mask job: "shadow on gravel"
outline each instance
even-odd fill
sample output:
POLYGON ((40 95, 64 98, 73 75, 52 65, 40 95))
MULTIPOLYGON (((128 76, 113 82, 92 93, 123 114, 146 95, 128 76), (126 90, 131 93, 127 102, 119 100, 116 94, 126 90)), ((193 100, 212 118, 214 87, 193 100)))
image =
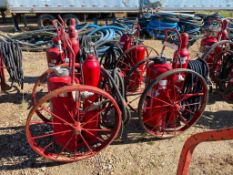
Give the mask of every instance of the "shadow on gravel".
MULTIPOLYGON (((28 109, 32 107, 32 94, 30 93, 15 92, 13 93, 1 93, 0 96, 0 103, 5 103, 20 104, 27 103, 28 109)), ((44 92, 38 92, 37 95, 37 100, 38 100, 45 95, 47 94, 44 92)))
POLYGON ((18 127, 1 127, 0 129, 0 133, 4 133, 0 135, 0 165, 0 171, 13 170, 29 168, 40 168, 45 166, 48 167, 61 165, 61 163, 53 162, 47 162, 33 151, 27 143, 27 141, 24 133, 24 129, 23 125, 18 127))
POLYGON ((162 140, 157 138, 149 134, 143 129, 137 116, 136 113, 131 113, 132 117, 131 119, 126 125, 123 130, 121 138, 120 138, 112 143, 113 145, 130 144, 146 142, 157 141, 162 140))
POLYGON ((32 84, 36 84, 34 83, 38 80, 39 76, 32 77, 30 76, 25 76, 24 79, 24 83, 32 84))
POLYGON ((218 101, 222 102, 226 102, 230 104, 233 104, 233 100, 228 100, 228 101, 222 98, 224 97, 220 96, 221 95, 216 92, 213 93, 209 93, 209 99, 208 104, 211 104, 209 105, 214 104, 218 101))
POLYGON ((210 129, 221 129, 226 128, 233 127, 233 111, 226 111, 222 110, 220 111, 214 112, 206 111, 197 123, 196 125, 202 127, 204 127, 210 129))

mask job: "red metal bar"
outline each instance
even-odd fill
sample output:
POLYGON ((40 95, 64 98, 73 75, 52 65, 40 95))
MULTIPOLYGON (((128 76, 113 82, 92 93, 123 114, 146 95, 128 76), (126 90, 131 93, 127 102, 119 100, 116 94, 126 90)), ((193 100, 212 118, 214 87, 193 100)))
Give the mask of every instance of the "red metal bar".
POLYGON ((4 66, 2 57, 0 54, 0 76, 1 86, 1 90, 6 90, 7 86, 6 81, 4 70, 4 66))
POLYGON ((188 173, 189 166, 191 162, 193 152, 197 145, 203 142, 218 141, 226 140, 230 140, 233 139, 233 128, 227 128, 229 129, 224 129, 211 131, 200 133, 193 135, 187 139, 184 145, 181 153, 178 167, 177 171, 177 175, 187 175, 188 173))

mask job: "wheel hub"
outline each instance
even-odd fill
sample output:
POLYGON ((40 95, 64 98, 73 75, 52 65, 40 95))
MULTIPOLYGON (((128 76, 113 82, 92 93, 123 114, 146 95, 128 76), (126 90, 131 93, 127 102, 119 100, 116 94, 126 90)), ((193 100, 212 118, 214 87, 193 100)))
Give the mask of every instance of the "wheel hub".
POLYGON ((76 135, 80 135, 82 130, 81 123, 79 122, 75 122, 74 125, 74 132, 76 135))

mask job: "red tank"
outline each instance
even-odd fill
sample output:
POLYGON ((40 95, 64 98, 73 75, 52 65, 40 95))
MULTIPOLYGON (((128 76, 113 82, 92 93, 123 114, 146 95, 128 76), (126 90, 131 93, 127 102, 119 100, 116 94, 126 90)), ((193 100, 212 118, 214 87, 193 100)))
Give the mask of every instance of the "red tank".
POLYGON ((201 48, 202 52, 204 52, 208 51, 210 47, 214 44, 218 42, 217 38, 213 36, 208 36, 204 38, 203 38, 201 42, 201 48))
POLYGON ((132 43, 131 39, 132 40, 130 36, 126 33, 125 33, 121 36, 120 41, 120 46, 124 52, 125 51, 128 50, 131 46, 131 41, 132 43))
MULTIPOLYGON (((84 84, 87 85, 97 87, 99 83, 100 77, 100 71, 101 69, 100 64, 95 55, 93 54, 89 54, 85 60, 83 64, 83 68, 84 84)), ((86 109, 85 115, 83 118, 83 122, 88 121, 88 119, 92 116, 96 116, 97 119, 93 122, 89 123, 86 127, 91 128, 98 128, 99 120, 99 115, 98 106, 97 108, 99 99, 98 96, 92 95, 94 94, 88 93, 90 94, 86 94, 85 100, 84 105, 85 111, 86 109)), ((86 134, 85 132, 85 137, 89 140, 95 142, 96 138, 96 137, 92 135, 96 135, 96 131, 93 131, 92 134, 86 134)), ((83 94, 84 95, 85 97, 85 94, 83 94)))
MULTIPOLYGON (((132 82, 131 80, 130 82, 128 91, 133 92, 137 91, 141 84, 142 84, 143 80, 143 76, 144 70, 143 71, 144 64, 142 64, 136 69, 138 70, 134 71, 132 76, 131 77, 132 82)), ((127 60, 130 62, 131 66, 132 67, 138 63, 144 60, 146 55, 146 49, 142 45, 138 45, 132 52, 133 52, 131 59, 132 60, 127 60)))
POLYGON ((56 37, 54 38, 53 39, 53 46, 46 51, 46 52, 48 67, 53 67, 60 64, 64 62, 64 58, 65 58, 63 49, 62 48, 62 44, 60 39, 58 38, 60 37, 56 37))
MULTIPOLYGON (((163 121, 167 114, 165 113, 161 115, 161 113, 160 109, 152 108, 152 106, 164 105, 164 103, 157 100, 154 97, 164 98, 166 100, 166 91, 169 81, 168 79, 164 79, 160 81, 159 84, 152 88, 152 93, 151 91, 150 96, 147 97, 146 102, 146 106, 148 110, 145 112, 143 117, 145 124, 151 127, 158 127, 158 128, 162 127, 163 121), (153 120, 148 120, 149 118, 153 118, 153 120)), ((149 64, 147 68, 146 75, 147 87, 149 83, 154 80, 160 75, 172 69, 171 65, 168 63, 166 63, 166 59, 165 58, 161 58, 156 60, 152 63, 149 64)))
POLYGON ((89 54, 85 60, 83 64, 83 70, 84 80, 84 84, 87 85, 97 87, 99 83, 100 75, 100 69, 101 67, 99 62, 94 54, 89 54))
POLYGON ((227 19, 223 19, 221 24, 222 24, 221 30, 222 31, 218 32, 217 37, 219 41, 224 40, 228 40, 229 39, 228 34, 228 29, 227 31, 228 23, 229 23, 227 19))
MULTIPOLYGON (((138 63, 144 60, 146 55, 146 50, 144 46, 140 44, 140 45, 137 46, 133 51, 133 57, 132 59, 134 60, 130 60, 130 61, 132 65, 133 66, 138 63)), ((139 68, 142 70, 143 69, 143 65, 142 64, 139 68)))
POLYGON ((188 65, 189 57, 188 45, 189 41, 189 37, 187 33, 183 33, 180 35, 181 39, 180 47, 174 54, 172 67, 174 68, 172 69, 179 68, 184 68, 186 69, 188 65))
MULTIPOLYGON (((201 49, 203 53, 205 53, 209 50, 212 45, 218 42, 218 39, 217 38, 212 36, 209 36, 205 38, 201 41, 201 49)), ((221 50, 221 48, 217 47, 213 53, 214 54, 209 55, 206 59, 206 61, 209 67, 210 71, 211 72, 212 72, 213 62, 214 62, 214 58, 218 52, 219 53, 221 50)), ((213 77, 212 78, 213 80, 213 77)))
MULTIPOLYGON (((68 93, 63 93, 56 97, 52 98, 50 105, 51 107, 51 112, 55 115, 71 123, 73 122, 71 118, 68 116, 70 116, 69 111, 71 111, 75 104, 75 102, 73 99, 72 94, 68 93)), ((60 69, 55 71, 55 73, 51 75, 48 79, 48 86, 49 92, 65 86, 67 86, 71 84, 71 78, 69 75, 69 70, 67 69, 60 69)), ((63 134, 63 137, 55 135, 52 137, 54 137, 54 141, 59 145, 64 147, 68 141, 70 143, 66 146, 66 150, 73 151, 75 150, 76 144, 78 142, 79 136, 75 137, 73 137, 70 142, 68 138, 72 138, 73 132, 68 132, 63 134)), ((73 128, 65 124, 63 125, 53 125, 53 132, 55 133, 59 132, 63 132, 67 130, 71 130, 73 128)), ((61 123, 61 120, 58 118, 53 116, 52 118, 52 122, 55 123, 61 123)))

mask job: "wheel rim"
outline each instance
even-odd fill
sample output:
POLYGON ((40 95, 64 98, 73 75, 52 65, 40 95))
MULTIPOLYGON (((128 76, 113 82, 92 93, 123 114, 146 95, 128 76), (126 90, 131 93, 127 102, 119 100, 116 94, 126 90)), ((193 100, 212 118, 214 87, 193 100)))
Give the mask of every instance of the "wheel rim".
POLYGON ((137 111, 138 103, 141 95, 145 89, 146 75, 146 69, 148 65, 152 60, 153 59, 147 59, 135 65, 127 74, 125 78, 126 99, 128 105, 133 111, 137 111))
POLYGON ((112 142, 117 135, 121 126, 121 112, 115 100, 107 93, 97 88, 80 85, 73 86, 69 86, 58 89, 43 97, 34 108, 30 112, 26 124, 26 133, 27 139, 32 149, 40 155, 48 159, 61 162, 71 162, 93 156, 99 152, 112 142), (72 92, 80 95, 77 95, 77 99, 71 103, 73 107, 66 106, 65 99, 60 101, 60 105, 64 106, 63 111, 64 117, 58 114, 53 102, 63 94, 70 94, 73 100, 72 92), (51 121, 43 121, 36 113, 37 110, 46 112, 47 114, 51 116, 51 121), (81 96, 86 93, 92 93, 92 96, 81 98, 81 96), (88 101, 91 100, 99 104, 98 108, 88 101), (46 102, 52 104, 52 108, 47 108, 46 102))
POLYGON ((162 138, 167 138, 176 136, 183 132, 192 126, 201 116, 204 111, 205 107, 207 103, 208 96, 208 92, 206 83, 203 77, 197 73, 191 70, 179 69, 175 69, 177 70, 172 70, 161 75, 153 82, 150 84, 144 92, 140 100, 138 108, 138 114, 142 125, 147 132, 157 137, 162 138), (168 84, 166 89, 159 89, 159 82, 162 80, 168 80, 168 84), (186 77, 184 81, 176 81, 179 75, 186 77), (190 83, 192 77, 196 80, 190 83))

